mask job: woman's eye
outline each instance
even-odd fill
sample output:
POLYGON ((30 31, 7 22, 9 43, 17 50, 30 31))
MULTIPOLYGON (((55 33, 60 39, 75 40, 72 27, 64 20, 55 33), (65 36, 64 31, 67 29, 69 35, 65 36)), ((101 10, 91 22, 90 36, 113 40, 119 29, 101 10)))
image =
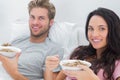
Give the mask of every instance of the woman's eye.
POLYGON ((104 31, 106 29, 104 28, 100 28, 100 31, 104 31))
POLYGON ((89 28, 88 26, 88 30, 91 31, 94 29, 90 27, 89 28))

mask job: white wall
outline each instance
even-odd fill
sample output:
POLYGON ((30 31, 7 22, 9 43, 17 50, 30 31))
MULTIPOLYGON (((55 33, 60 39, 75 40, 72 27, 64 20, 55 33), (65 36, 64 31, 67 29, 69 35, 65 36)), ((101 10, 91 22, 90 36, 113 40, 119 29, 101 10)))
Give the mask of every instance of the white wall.
POLYGON ((10 33, 11 35, 11 31, 12 23, 17 20, 17 21, 22 19, 23 20, 28 18, 27 7, 27 3, 28 5, 29 0, 6 0, 8 1, 4 0, 0 0, 0 26, 1 24, 0 29, 0 44, 5 43, 3 42, 8 42, 11 36, 10 33))
MULTIPOLYGON (((85 25, 86 18, 89 12, 97 8, 98 7, 104 7, 114 10, 120 17, 120 9, 119 4, 120 6, 120 0, 50 0, 56 7, 57 11, 55 19, 57 21, 64 22, 62 21, 77 23, 82 27, 84 28, 84 23, 85 25)), ((1 24, 0 29, 0 44, 5 43, 3 42, 8 42, 11 36, 10 33, 11 33, 11 29, 12 25, 11 24, 15 21, 26 21, 28 19, 27 6, 27 5, 30 0, 10 0, 4 1, 6 0, 0 0, 0 26, 1 24)))
POLYGON ((120 16, 120 1, 118 0, 51 0, 55 5, 57 9, 57 12, 56 19, 60 21, 67 21, 80 23, 83 28, 86 20, 86 18, 89 12, 99 7, 104 7, 109 8, 113 10, 120 16))

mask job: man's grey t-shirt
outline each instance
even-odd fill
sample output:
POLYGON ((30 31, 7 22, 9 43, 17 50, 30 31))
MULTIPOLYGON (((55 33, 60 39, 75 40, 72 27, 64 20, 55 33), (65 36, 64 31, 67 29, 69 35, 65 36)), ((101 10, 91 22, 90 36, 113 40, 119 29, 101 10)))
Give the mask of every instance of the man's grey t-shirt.
MULTIPOLYGON (((30 42, 29 37, 24 37, 17 39, 11 43, 12 45, 17 47, 21 49, 22 50, 21 54, 19 58, 18 64, 18 68, 21 74, 22 74, 27 77, 31 80, 42 80, 43 78, 43 72, 45 68, 44 69, 45 65, 45 62, 46 56, 53 55, 59 55, 60 59, 64 58, 63 57, 63 53, 64 53, 63 49, 59 46, 57 45, 48 38, 44 41, 46 42, 40 43, 34 43, 30 42)), ((60 65, 58 68, 53 71, 56 72, 60 70, 60 65)))

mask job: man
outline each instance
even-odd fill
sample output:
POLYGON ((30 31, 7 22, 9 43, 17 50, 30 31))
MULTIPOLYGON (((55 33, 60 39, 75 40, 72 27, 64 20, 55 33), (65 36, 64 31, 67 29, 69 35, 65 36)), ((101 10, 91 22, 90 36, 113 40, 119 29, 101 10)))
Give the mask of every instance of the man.
POLYGON ((55 7, 47 0, 33 0, 29 3, 28 7, 29 11, 29 26, 31 34, 31 36, 29 37, 22 37, 16 40, 11 43, 12 45, 17 47, 21 49, 22 51, 20 55, 20 57, 18 53, 15 58, 11 59, 9 59, 3 56, 0 56, 0 61, 4 62, 3 63, 3 65, 6 70, 11 76, 14 80, 43 80, 44 76, 43 74, 45 74, 45 80, 53 80, 55 79, 55 77, 60 69, 59 68, 59 67, 52 71, 54 71, 53 73, 51 70, 53 70, 49 68, 47 69, 47 66, 45 69, 45 61, 47 56, 57 55, 51 60, 54 62, 59 62, 58 56, 61 60, 62 59, 63 51, 63 49, 61 48, 53 42, 47 37, 49 32, 49 30, 52 25, 54 21, 55 11, 55 7), (46 70, 49 70, 51 71, 48 71, 49 73, 46 73, 46 70), (47 75, 50 73, 51 75, 47 75), (18 66, 17 64, 18 61, 18 66))

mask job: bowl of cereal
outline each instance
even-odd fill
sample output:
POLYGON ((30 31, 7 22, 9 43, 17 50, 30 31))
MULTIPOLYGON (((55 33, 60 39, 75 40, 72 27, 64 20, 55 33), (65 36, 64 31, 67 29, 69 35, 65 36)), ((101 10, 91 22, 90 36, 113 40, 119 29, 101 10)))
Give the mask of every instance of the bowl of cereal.
POLYGON ((63 70, 80 70, 80 67, 77 67, 80 65, 84 65, 90 67, 91 65, 91 63, 87 61, 83 60, 62 60, 60 63, 61 66, 63 70))
POLYGON ((18 53, 22 52, 20 51, 22 50, 18 48, 13 46, 0 46, 0 55, 1 55, 12 58, 13 57, 18 53))

